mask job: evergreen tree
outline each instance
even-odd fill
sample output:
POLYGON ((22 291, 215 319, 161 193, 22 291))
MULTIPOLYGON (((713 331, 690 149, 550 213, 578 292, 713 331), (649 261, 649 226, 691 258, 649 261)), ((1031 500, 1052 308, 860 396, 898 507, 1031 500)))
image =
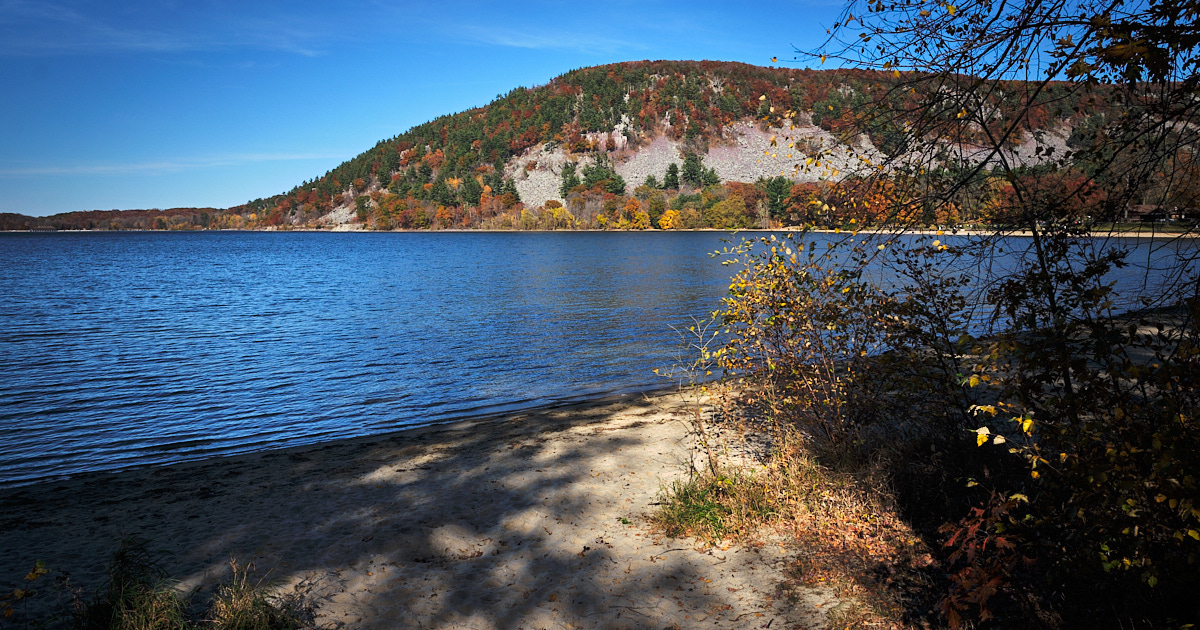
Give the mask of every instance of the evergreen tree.
POLYGON ((612 171, 612 177, 608 179, 605 188, 606 191, 617 195, 624 195, 627 187, 626 183, 622 176, 612 171))
POLYGON ((690 185, 694 188, 698 188, 703 185, 704 175, 702 160, 696 153, 689 153, 685 158, 681 174, 681 178, 683 182, 690 185))
POLYGON ((454 193, 447 184, 444 179, 439 178, 434 184, 430 192, 431 199, 436 203, 443 206, 450 206, 455 205, 456 198, 454 193))
POLYGON ((716 185, 721 183, 721 179, 720 177, 713 168, 706 168, 703 173, 702 182, 704 186, 716 185))
POLYGON ((504 179, 500 191, 500 195, 511 194, 514 199, 514 203, 522 202, 520 196, 515 186, 515 181, 511 179, 504 179))
POLYGON ((657 178, 652 174, 646 177, 644 181, 643 185, 649 188, 656 189, 661 189, 662 187, 657 180, 657 178))
POLYGON ((667 168, 663 184, 663 189, 678 190, 680 185, 679 174, 679 168, 677 163, 672 162, 667 168))
POLYGON ((405 196, 409 194, 410 187, 407 180, 403 175, 391 181, 388 187, 388 192, 394 195, 405 196))
POLYGON ((478 182, 472 177, 466 177, 459 186, 458 193, 463 206, 478 206, 482 192, 482 188, 478 182))
POLYGON ((791 191, 792 182, 788 179, 782 176, 776 176, 764 181, 760 180, 765 194, 769 213, 772 218, 783 218, 785 202, 791 191))
POLYGON ((575 162, 568 162, 563 166, 562 175, 562 182, 559 191, 563 200, 565 201, 571 189, 582 184, 582 182, 577 174, 575 162))
POLYGON ((583 171, 584 179, 583 184, 589 188, 603 182, 603 189, 609 193, 624 195, 626 184, 623 178, 615 172, 607 158, 601 155, 597 157, 595 163, 585 167, 583 171))
POLYGON ((386 147, 383 153, 378 174, 381 185, 387 186, 391 181, 391 175, 399 166, 399 156, 397 152, 390 147, 386 147))

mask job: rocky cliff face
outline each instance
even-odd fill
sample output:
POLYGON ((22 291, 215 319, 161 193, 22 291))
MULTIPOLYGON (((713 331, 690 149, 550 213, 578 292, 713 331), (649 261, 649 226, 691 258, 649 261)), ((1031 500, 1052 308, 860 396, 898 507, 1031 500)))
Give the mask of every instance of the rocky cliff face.
MULTIPOLYGON (((884 157, 880 148, 905 136, 912 103, 902 103, 890 120, 863 122, 858 116, 881 98, 891 98, 891 74, 840 70, 821 71, 766 68, 727 62, 632 62, 575 70, 534 88, 519 88, 483 107, 444 116, 381 143, 324 175, 274 199, 260 200, 263 212, 284 204, 288 211, 317 209, 335 224, 354 219, 345 209, 363 194, 388 192, 442 206, 473 206, 485 185, 497 194, 503 185, 515 190, 530 209, 559 198, 562 168, 570 160, 582 168, 602 155, 625 180, 630 191, 652 175, 661 181, 670 163, 682 164, 686 153, 696 153, 724 181, 751 182, 780 175, 799 183, 838 179, 875 169, 884 157), (457 185, 470 178, 479 184, 472 195, 458 193, 457 185), (430 189, 452 181, 454 195, 430 189)), ((1016 112, 1001 100, 984 104, 997 120, 1018 115, 1028 128, 1002 156, 1010 162, 1029 164, 1046 158, 1038 147, 1054 147, 1056 156, 1062 156, 1074 125, 1089 114, 1075 114, 1072 119, 1055 118, 1049 105, 1016 112)), ((969 130, 943 149, 966 163, 995 158, 970 145, 969 130)))

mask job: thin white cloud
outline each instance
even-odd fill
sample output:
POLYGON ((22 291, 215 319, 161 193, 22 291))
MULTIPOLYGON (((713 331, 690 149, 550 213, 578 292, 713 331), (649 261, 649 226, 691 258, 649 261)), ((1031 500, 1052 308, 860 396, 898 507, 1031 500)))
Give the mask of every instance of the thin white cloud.
POLYGON ((474 26, 457 26, 454 32, 461 38, 470 42, 488 45, 537 50, 572 50, 585 53, 611 53, 630 50, 645 50, 649 47, 642 44, 616 39, 564 32, 555 32, 550 35, 474 26))
POLYGON ((152 25, 133 24, 126 16, 115 15, 101 16, 77 9, 65 3, 33 2, 26 0, 0 0, 0 56, 49 56, 119 52, 168 53, 246 49, 270 50, 308 56, 322 55, 320 44, 326 37, 321 30, 290 22, 286 17, 278 19, 244 18, 232 23, 224 19, 206 20, 191 16, 157 15, 139 21, 153 21, 152 25))
POLYGON ((193 159, 169 160, 126 163, 86 164, 59 166, 44 166, 0 168, 0 177, 13 178, 64 175, 125 175, 193 171, 219 167, 236 166, 245 164, 269 162, 346 159, 350 153, 331 154, 317 153, 251 153, 193 159))

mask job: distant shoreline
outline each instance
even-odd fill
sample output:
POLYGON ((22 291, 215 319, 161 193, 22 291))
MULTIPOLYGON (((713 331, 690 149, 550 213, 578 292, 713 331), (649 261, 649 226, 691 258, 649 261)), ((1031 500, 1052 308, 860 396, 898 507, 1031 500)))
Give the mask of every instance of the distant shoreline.
MULTIPOLYGON (((491 233, 649 233, 654 234, 708 232, 735 234, 760 232, 774 233, 866 234, 875 235, 888 234, 934 236, 996 236, 1030 238, 1034 233, 1024 230, 1008 231, 1000 230, 996 231, 976 228, 918 229, 890 230, 886 228, 865 228, 853 231, 838 229, 804 229, 799 227, 755 228, 732 230, 714 228, 623 230, 589 229, 541 230, 469 229, 455 228, 438 230, 414 229, 372 230, 364 229, 352 223, 327 229, 306 227, 281 229, 160 230, 133 229, 127 230, 0 230, 0 234, 109 233, 236 232, 367 233, 491 233)), ((1094 238, 1110 237, 1129 238, 1200 238, 1200 231, 1166 231, 1113 230, 1088 232, 1087 236, 1094 238)))

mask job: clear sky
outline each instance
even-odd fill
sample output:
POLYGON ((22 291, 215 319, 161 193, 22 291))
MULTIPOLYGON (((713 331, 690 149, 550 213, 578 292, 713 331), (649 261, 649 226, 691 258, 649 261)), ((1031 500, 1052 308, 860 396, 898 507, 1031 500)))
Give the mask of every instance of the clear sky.
POLYGON ((75 210, 229 206, 283 192, 390 137, 437 116, 479 106, 516 87, 539 85, 571 69, 612 62, 647 59, 710 59, 768 65, 771 57, 793 58, 793 46, 806 50, 818 45, 843 4, 838 0, 766 2, 521 2, 445 0, 435 2, 194 0, 0 0, 0 211, 44 215, 75 210))

